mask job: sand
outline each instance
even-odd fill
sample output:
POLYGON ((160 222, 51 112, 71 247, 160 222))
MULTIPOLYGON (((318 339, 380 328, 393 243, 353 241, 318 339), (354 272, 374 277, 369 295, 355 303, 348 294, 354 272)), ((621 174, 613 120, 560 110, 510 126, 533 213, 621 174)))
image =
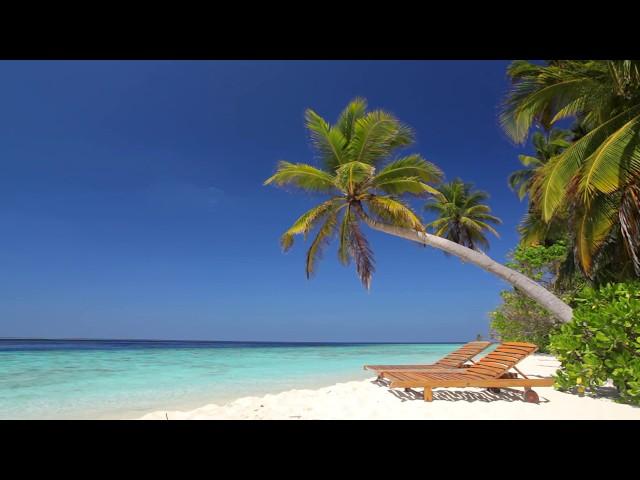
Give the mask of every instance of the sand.
MULTIPOLYGON (((223 405, 210 404, 191 411, 158 411, 145 415, 142 419, 323 419, 554 419, 640 419, 640 408, 616 403, 610 398, 613 394, 613 388, 605 388, 598 398, 559 392, 550 387, 534 388, 540 397, 539 405, 522 402, 522 389, 507 389, 496 395, 483 389, 469 388, 433 389, 434 402, 423 402, 421 389, 406 392, 402 389, 392 389, 375 382, 375 377, 366 380, 346 382, 312 390, 308 389, 294 390, 257 397, 245 397, 223 405)), ((519 369, 530 376, 549 376, 555 372, 560 363, 552 356, 537 354, 526 359, 518 365, 519 369)))

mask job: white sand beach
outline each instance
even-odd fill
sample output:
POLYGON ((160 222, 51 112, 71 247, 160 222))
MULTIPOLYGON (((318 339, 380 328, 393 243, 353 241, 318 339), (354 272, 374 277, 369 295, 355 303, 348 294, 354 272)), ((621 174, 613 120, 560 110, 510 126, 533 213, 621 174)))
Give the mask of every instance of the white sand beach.
MULTIPOLYGON (((150 420, 207 419, 531 419, 601 419, 605 420, 632 419, 640 420, 640 408, 616 403, 607 396, 607 387, 603 396, 595 398, 559 392, 550 387, 535 388, 540 397, 540 404, 522 402, 522 389, 503 390, 500 394, 493 394, 484 389, 468 388, 434 389, 433 394, 434 402, 423 402, 421 389, 406 392, 402 389, 392 389, 375 382, 375 377, 366 380, 341 383, 318 389, 291 390, 259 397, 244 397, 223 405, 210 404, 191 411, 156 411, 141 418, 150 420)), ((519 369, 529 376, 548 376, 553 374, 560 364, 553 356, 537 354, 526 359, 518 365, 519 369)))

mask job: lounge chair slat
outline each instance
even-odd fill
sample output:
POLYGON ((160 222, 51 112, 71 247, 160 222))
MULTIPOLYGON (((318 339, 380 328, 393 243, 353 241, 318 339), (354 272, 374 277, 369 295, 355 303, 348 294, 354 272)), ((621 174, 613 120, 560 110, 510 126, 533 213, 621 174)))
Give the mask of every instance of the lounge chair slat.
POLYGON ((497 359, 510 362, 517 361, 519 360, 519 357, 513 354, 501 353, 492 353, 482 358, 493 359, 497 359))
POLYGON ((390 371, 417 370, 445 369, 448 370, 455 368, 463 368, 464 364, 489 346, 491 342, 485 341, 473 341, 466 344, 437 361, 433 364, 425 365, 364 365, 365 369, 376 371, 379 376, 383 376, 390 371))
POLYGON ((513 347, 506 347, 508 348, 500 349, 501 350, 496 349, 495 352, 498 353, 509 353, 519 355, 531 353, 531 351, 529 350, 521 349, 513 347))

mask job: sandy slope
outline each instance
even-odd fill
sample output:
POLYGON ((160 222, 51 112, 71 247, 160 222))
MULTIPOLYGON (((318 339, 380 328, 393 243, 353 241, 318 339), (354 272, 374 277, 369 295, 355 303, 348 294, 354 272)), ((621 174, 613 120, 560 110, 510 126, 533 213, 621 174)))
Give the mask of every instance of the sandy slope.
MULTIPOLYGON (((434 402, 428 403, 424 402, 420 391, 405 392, 401 389, 392 389, 374 382, 372 378, 368 380, 342 383, 315 390, 292 390, 273 395, 258 397, 245 397, 223 405, 210 404, 191 411, 159 411, 147 414, 141 419, 255 419, 636 419, 640 420, 640 408, 618 404, 607 398, 591 398, 558 392, 552 388, 536 388, 541 400, 539 405, 526 403, 521 400, 522 389, 505 390, 500 394, 492 394, 485 390, 469 388, 434 389, 434 402)), ((545 355, 535 355, 524 360, 518 367, 528 375, 549 376, 557 369, 558 363, 553 357, 545 355)))

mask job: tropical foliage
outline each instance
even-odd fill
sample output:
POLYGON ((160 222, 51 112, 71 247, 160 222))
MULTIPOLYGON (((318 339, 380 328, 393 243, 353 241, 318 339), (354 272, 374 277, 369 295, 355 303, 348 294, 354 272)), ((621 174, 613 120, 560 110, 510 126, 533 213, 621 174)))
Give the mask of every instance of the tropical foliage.
MULTIPOLYGON (((615 61, 582 60, 578 61, 554 60, 541 65, 523 61, 514 61, 507 70, 513 83, 502 107, 501 124, 513 140, 520 143, 525 141, 531 129, 536 126, 548 130, 565 119, 574 119, 573 142, 536 167, 525 188, 520 181, 515 182, 529 194, 533 211, 524 223, 525 232, 539 232, 546 225, 561 218, 566 223, 577 266, 592 280, 598 280, 599 271, 616 272, 618 278, 640 275, 640 61, 625 60, 615 61)), ((539 240, 541 235, 525 235, 525 239, 531 241, 539 240)))
POLYGON ((508 181, 510 188, 516 192, 520 200, 524 199, 530 192, 535 174, 540 168, 547 164, 550 159, 558 154, 572 144, 568 139, 572 136, 572 131, 557 129, 553 129, 546 134, 540 131, 534 132, 532 136, 532 144, 535 150, 535 156, 522 154, 517 157, 524 168, 514 172, 509 176, 508 181))
POLYGON ((434 235, 443 237, 472 249, 488 249, 489 245, 485 232, 489 232, 499 238, 499 233, 491 226, 502 223, 500 219, 492 215, 490 207, 484 203, 489 197, 488 193, 473 189, 473 185, 457 179, 448 183, 444 183, 437 187, 439 194, 432 197, 425 206, 426 211, 437 214, 437 218, 426 225, 427 229, 431 229, 434 235))
POLYGON ((587 388, 593 392, 610 378, 619 392, 621 401, 640 405, 640 282, 608 284, 598 289, 588 287, 575 299, 579 306, 574 311, 574 320, 563 325, 551 337, 550 351, 561 361, 561 367, 556 376, 557 387, 563 390, 576 390, 583 394, 587 388))
MULTIPOLYGON (((491 337, 500 341, 522 341, 534 343, 539 346, 541 351, 546 351, 549 343, 549 335, 559 323, 548 311, 516 289, 501 291, 502 304, 489 314, 490 322, 491 337)), ((567 303, 571 303, 574 293, 584 285, 578 277, 571 283, 558 281, 560 269, 568 254, 568 248, 564 242, 560 241, 549 246, 539 245, 528 246, 521 244, 510 254, 511 260, 507 265, 535 280, 564 299, 567 303)))
POLYGON ((308 236, 313 230, 317 230, 307 253, 306 262, 307 278, 313 274, 323 250, 333 237, 338 238, 338 258, 345 266, 353 260, 359 277, 365 287, 369 288, 375 267, 373 253, 360 225, 367 218, 405 228, 421 231, 425 229, 419 217, 402 198, 403 194, 423 195, 438 192, 430 185, 441 181, 442 174, 438 167, 416 154, 394 157, 398 150, 411 144, 414 137, 413 131, 389 113, 382 110, 368 111, 365 99, 356 98, 346 107, 333 126, 310 108, 305 112, 306 126, 311 136, 313 146, 319 158, 319 166, 281 161, 275 174, 265 181, 265 185, 292 186, 311 192, 326 194, 329 198, 300 216, 281 237, 282 248, 286 251, 292 246, 296 235, 308 236))

